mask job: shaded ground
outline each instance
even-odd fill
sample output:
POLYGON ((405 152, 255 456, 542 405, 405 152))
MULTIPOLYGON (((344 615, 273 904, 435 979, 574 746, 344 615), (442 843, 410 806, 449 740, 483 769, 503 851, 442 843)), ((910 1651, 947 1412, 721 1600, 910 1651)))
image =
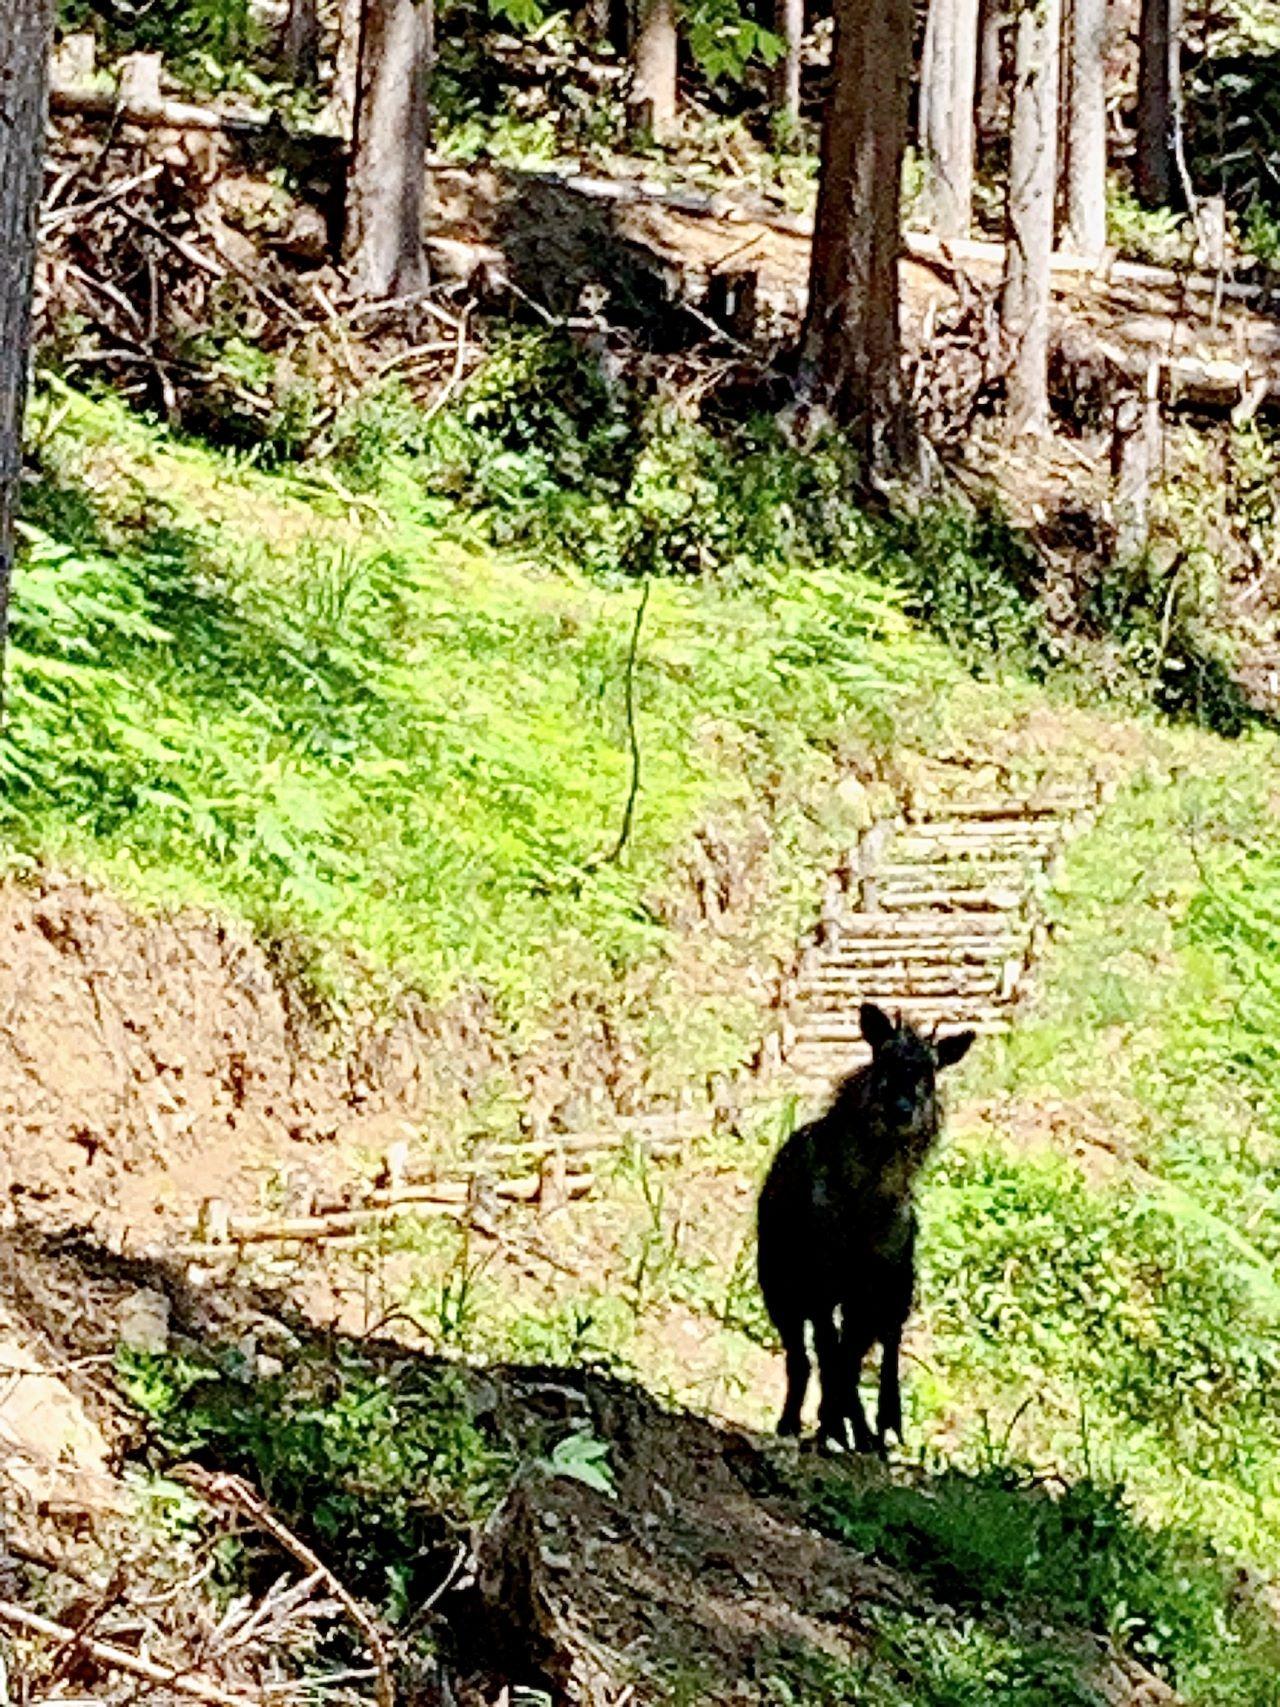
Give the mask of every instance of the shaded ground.
MULTIPOLYGON (((518 1686, 545 1690, 558 1703, 850 1701, 951 1702, 950 1688, 986 1679, 987 1699, 1105 1705, 1173 1699, 1166 1689, 1097 1633, 1059 1616, 1041 1588, 1045 1541, 1061 1546, 1066 1600, 1080 1561, 1045 1492, 1000 1478, 901 1478, 874 1467, 815 1462, 771 1442, 660 1406, 641 1388, 588 1368, 492 1366, 478 1370, 413 1354, 387 1338, 355 1342, 313 1332, 280 1297, 204 1286, 164 1264, 123 1262, 90 1245, 9 1237, 0 1243, 0 1298, 47 1360, 64 1368, 61 1411, 81 1415, 90 1440, 108 1439, 115 1465, 165 1467, 180 1457, 250 1475, 284 1518, 346 1579, 376 1600, 384 1571, 399 1576, 408 1600, 393 1640, 411 1698, 490 1705, 518 1686), (1028 1554, 1026 1593, 993 1572, 979 1534, 994 1518, 1028 1554), (336 1416, 351 1401, 366 1417, 358 1441, 315 1423, 318 1391, 336 1416), (104 1365, 123 1337, 138 1348, 125 1356, 124 1385, 144 1407, 145 1429, 104 1365), (897 1536, 866 1549, 841 1538, 859 1532, 897 1536), (959 1521, 973 1533, 967 1561, 949 1527, 959 1521)), ((11 1571, 37 1556, 56 1606, 66 1537, 89 1516, 70 1447, 63 1454, 61 1500, 7 1502, 0 1547, 11 1571)), ((151 1565, 136 1538, 129 1566, 96 1630, 111 1637, 151 1565)), ((176 1662, 203 1622, 188 1606, 181 1621, 161 1615, 156 1638, 176 1662)), ((237 1654, 240 1687, 262 1683, 281 1654, 237 1654)), ((281 1562, 249 1553, 250 1596, 278 1578, 281 1562)), ((206 1547, 227 1521, 208 1510, 191 1518, 206 1547)), ((1103 1495, 1076 1488, 1076 1530, 1103 1495)), ((107 1676, 86 1660, 82 1678, 112 1698, 107 1676)), ((110 1486, 122 1511, 137 1497, 116 1480, 110 1486)), ((205 1676, 215 1663, 208 1652, 188 1661, 205 1676)), ((28 1655, 34 1681, 48 1656, 28 1655)), ((12 1490, 12 1449, 0 1461, 12 1490)), ((99 1523, 109 1543, 115 1516, 99 1523)))

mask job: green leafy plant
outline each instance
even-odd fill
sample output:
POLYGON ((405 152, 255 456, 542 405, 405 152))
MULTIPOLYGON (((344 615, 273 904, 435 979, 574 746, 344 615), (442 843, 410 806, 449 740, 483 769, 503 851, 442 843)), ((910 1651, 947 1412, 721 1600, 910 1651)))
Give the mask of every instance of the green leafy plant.
POLYGON ((597 1492, 613 1498, 616 1493, 616 1483, 609 1461, 610 1445, 589 1432, 578 1432, 567 1436, 558 1442, 545 1462, 548 1472, 552 1475, 575 1480, 597 1492))

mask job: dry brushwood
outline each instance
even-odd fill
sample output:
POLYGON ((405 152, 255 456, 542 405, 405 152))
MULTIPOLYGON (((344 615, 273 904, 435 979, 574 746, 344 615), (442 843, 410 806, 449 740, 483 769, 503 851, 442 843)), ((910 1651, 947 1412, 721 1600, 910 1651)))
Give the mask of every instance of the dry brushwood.
POLYGON ((196 1465, 182 1466, 175 1474, 211 1502, 238 1511, 303 1565, 307 1572, 319 1578, 364 1637, 376 1670, 376 1694, 378 1707, 395 1707, 395 1692, 390 1651, 378 1623, 311 1548, 293 1533, 244 1480, 226 1473, 209 1472, 196 1465))
POLYGON ((222 1689, 199 1677, 160 1664, 8 1601, 0 1601, 0 1623, 12 1630, 58 1642, 68 1651, 79 1649, 107 1668, 130 1675, 215 1707, 244 1707, 248 1698, 222 1689))
POLYGON ((452 392, 477 358, 464 315, 429 298, 380 307, 376 322, 361 323, 347 311, 341 277, 330 268, 330 213, 323 204, 288 195, 236 160, 235 145, 216 130, 180 130, 122 124, 97 137, 64 122, 51 135, 38 296, 38 336, 67 376, 109 380, 127 399, 180 425, 240 439, 270 437, 285 421, 298 449, 324 449, 323 437, 347 406, 393 376, 423 404, 452 392), (240 342, 254 345, 258 354, 250 368, 234 357, 240 342))

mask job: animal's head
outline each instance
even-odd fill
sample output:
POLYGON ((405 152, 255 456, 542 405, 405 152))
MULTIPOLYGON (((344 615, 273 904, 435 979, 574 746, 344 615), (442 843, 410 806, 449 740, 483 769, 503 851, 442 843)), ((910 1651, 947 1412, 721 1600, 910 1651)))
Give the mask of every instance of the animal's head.
POLYGON ((973 1043, 975 1035, 971 1030, 940 1038, 924 1036, 906 1021, 894 1020, 875 1004, 863 1003, 860 1012, 861 1033, 873 1052, 868 1075, 868 1103, 881 1134, 897 1148, 923 1154, 937 1134, 939 1119, 936 1089, 937 1072, 961 1060, 973 1043))

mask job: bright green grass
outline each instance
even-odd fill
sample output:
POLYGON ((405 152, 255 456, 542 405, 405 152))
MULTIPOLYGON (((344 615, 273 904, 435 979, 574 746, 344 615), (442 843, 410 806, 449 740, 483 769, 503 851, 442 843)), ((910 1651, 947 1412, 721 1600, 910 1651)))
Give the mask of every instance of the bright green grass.
POLYGON ((621 859, 613 860, 631 775, 623 680, 639 585, 543 571, 485 546, 417 485, 411 466, 389 470, 375 499, 344 492, 329 476, 277 478, 170 439, 113 405, 61 399, 44 435, 16 592, 1 827, 12 850, 104 868, 135 893, 205 902, 249 919, 265 938, 298 942, 318 961, 352 952, 370 971, 436 996, 476 983, 493 990, 514 1020, 547 997, 551 962, 557 994, 607 982, 668 942, 660 910, 670 857, 701 821, 773 809, 773 903, 802 912, 812 901, 815 867, 850 828, 829 796, 841 753, 861 753, 924 675, 948 677, 942 655, 911 636, 893 592, 865 574, 815 573, 723 593, 709 583, 654 582, 634 677, 643 772, 632 838, 621 859))
MULTIPOLYGON (((1072 853, 1056 900, 1058 937, 1041 971, 1035 1007, 1006 1044, 970 1075, 985 1114, 941 1159, 926 1199, 925 1282, 926 1369, 913 1373, 919 1428, 951 1462, 987 1466, 1030 1461, 1068 1477, 1124 1484, 1140 1512, 1180 1540, 1198 1536, 1204 1563, 1242 1559, 1270 1579, 1280 1543, 1280 1451, 1274 1426, 1280 1390, 1280 1283, 1276 1276, 1280 1140, 1276 1040, 1280 1033, 1280 864, 1275 855, 1274 741, 1264 738, 1229 744, 1193 737, 1168 743, 1172 767, 1124 795, 1072 853)), ((1241 1625, 1185 1559, 1178 1579, 1191 1601, 1120 1635, 1194 1701, 1254 1703, 1276 1700, 1274 1622, 1255 1612, 1241 1625)))

